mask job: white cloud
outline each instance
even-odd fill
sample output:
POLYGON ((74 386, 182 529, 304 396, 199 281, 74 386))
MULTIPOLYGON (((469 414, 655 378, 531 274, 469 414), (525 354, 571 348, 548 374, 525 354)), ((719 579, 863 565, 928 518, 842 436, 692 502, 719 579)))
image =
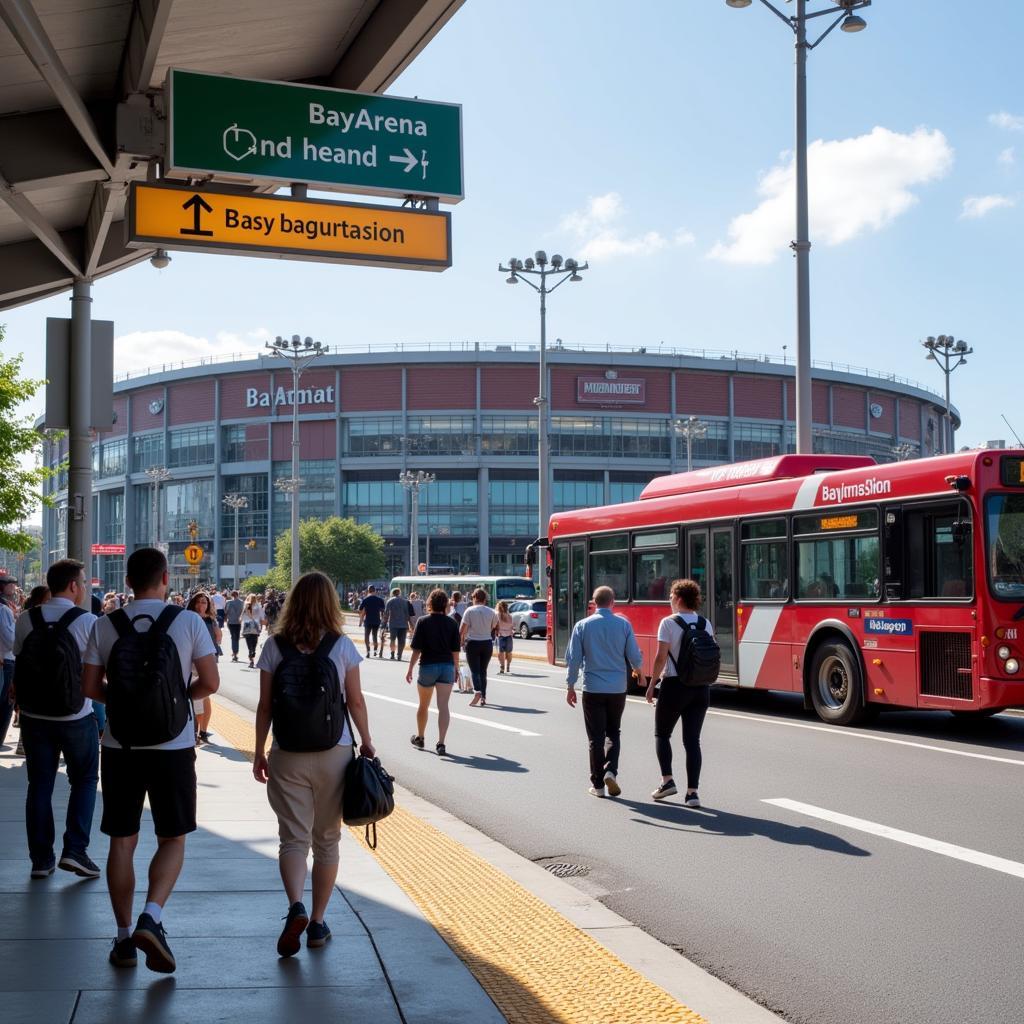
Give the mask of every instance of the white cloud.
POLYGON ((994 194, 983 196, 972 196, 964 199, 960 219, 979 219, 996 209, 1014 207, 1016 203, 1016 199, 1005 195, 994 194))
POLYGON ((616 256, 630 256, 655 252, 669 247, 694 244, 694 235, 681 227, 670 238, 655 230, 633 235, 627 234, 620 223, 625 211, 620 195, 614 191, 602 195, 589 198, 584 209, 570 213, 561 221, 560 228, 574 234, 577 239, 575 255, 585 260, 599 260, 616 256))
POLYGON ((1006 166, 1010 166, 1014 165, 1016 161, 1015 148, 1011 146, 1006 148, 1001 151, 998 157, 998 163, 1006 166))
MULTIPOLYGON (((919 201, 910 188, 943 177, 953 164, 953 150, 940 131, 921 128, 905 135, 877 126, 869 134, 843 140, 813 142, 808 150, 810 214, 813 240, 836 246, 870 230, 879 231, 919 201)), ((715 244, 708 257, 734 263, 769 264, 787 249, 794 232, 795 165, 792 153, 783 155, 783 161, 764 174, 757 189, 763 201, 752 211, 735 217, 728 227, 730 242, 715 244)))
POLYGON ((220 331, 211 339, 170 329, 131 332, 115 338, 115 373, 119 375, 128 372, 136 373, 142 370, 184 363, 196 364, 201 361, 233 354, 255 356, 263 350, 263 343, 272 336, 265 327, 242 333, 220 331))
POLYGON ((1011 131, 1019 132, 1024 131, 1024 116, 1011 114, 1005 111, 988 115, 989 123, 1001 129, 1011 131))

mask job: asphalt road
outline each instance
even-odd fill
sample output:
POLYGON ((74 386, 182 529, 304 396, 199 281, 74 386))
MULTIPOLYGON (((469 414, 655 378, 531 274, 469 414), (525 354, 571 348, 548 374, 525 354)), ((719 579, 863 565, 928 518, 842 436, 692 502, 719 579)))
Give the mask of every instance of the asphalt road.
MULTIPOLYGON (((624 721, 619 800, 590 797, 582 711, 567 708, 560 670, 520 659, 510 677, 491 674, 488 708, 468 709, 469 698, 454 693, 447 759, 433 753, 437 721, 432 717, 424 753, 412 748, 414 689, 404 682, 405 666, 373 659, 362 669, 374 739, 383 762, 402 784, 530 859, 582 864, 590 873, 572 881, 698 964, 791 1021, 801 1024, 858 1024, 869 1021, 927 1024, 984 1024, 1024 1019, 1024 842, 1024 717, 1003 716, 966 725, 943 714, 894 713, 867 730, 825 727, 790 696, 716 691, 703 736, 702 811, 684 809, 679 797, 658 805, 648 795, 660 780, 653 748, 653 711, 639 699, 630 700, 624 721)), ((222 663, 223 694, 254 708, 258 674, 222 663)), ((543 653, 542 641, 516 642, 520 649, 543 653)), ((677 743, 677 772, 683 772, 681 743, 677 743)))

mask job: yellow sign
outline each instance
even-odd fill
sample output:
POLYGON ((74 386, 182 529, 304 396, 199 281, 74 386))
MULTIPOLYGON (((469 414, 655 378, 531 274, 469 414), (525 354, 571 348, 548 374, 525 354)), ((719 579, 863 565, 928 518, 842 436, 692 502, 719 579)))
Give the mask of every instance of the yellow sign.
POLYGON ((197 250, 226 254, 246 254, 255 256, 441 271, 451 265, 450 214, 446 212, 264 195, 244 194, 208 187, 198 190, 173 185, 137 183, 131 185, 128 214, 128 247, 197 250))
POLYGON ((198 566, 202 561, 204 554, 203 548, 194 544, 190 544, 184 550, 184 557, 187 563, 191 566, 198 566))
POLYGON ((852 529, 857 528, 859 520, 857 514, 826 517, 821 519, 821 530, 852 529))

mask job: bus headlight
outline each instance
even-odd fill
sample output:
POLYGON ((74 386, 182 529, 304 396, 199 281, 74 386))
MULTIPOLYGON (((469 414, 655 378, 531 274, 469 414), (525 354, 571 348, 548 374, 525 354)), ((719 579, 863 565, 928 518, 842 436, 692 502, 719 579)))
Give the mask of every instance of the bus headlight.
POLYGON ((1007 674, 1016 674, 1019 670, 1019 664, 1018 660, 1014 658, 1010 658, 1005 663, 1004 667, 1007 674))
POLYGON ((997 648, 997 654, 1000 659, 1005 661, 1006 659, 1010 658, 1011 652, 1009 646, 1003 645, 997 648))

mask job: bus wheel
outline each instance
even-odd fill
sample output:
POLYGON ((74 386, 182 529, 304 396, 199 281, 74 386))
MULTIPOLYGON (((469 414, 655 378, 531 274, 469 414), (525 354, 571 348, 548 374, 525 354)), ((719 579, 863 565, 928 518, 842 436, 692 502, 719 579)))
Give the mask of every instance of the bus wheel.
POLYGON ((816 650, 811 669, 811 696, 814 710, 823 721, 838 725, 851 725, 860 723, 869 717, 862 700, 863 683, 859 661, 847 644, 841 641, 825 642, 816 650))

